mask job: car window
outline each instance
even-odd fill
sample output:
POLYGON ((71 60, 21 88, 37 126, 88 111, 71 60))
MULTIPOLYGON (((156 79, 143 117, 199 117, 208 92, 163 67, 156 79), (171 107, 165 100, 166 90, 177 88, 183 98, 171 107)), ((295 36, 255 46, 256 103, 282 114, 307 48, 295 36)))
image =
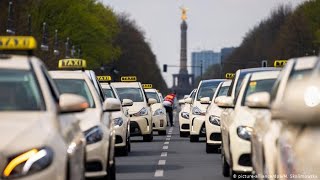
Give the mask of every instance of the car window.
POLYGON ((103 88, 103 91, 106 98, 116 98, 114 92, 111 90, 113 89, 103 88))
POLYGON ((144 95, 141 90, 140 88, 116 88, 117 94, 118 94, 121 101, 122 103, 123 99, 130 99, 134 102, 144 102, 144 97, 143 97, 144 95))
POLYGON ((245 100, 249 95, 250 95, 254 93, 261 92, 266 92, 270 93, 274 84, 276 80, 277 79, 263 79, 265 80, 250 81, 246 86, 245 93, 243 97, 241 102, 243 107, 245 100))
POLYGON ((212 82, 205 82, 200 85, 199 90, 197 96, 197 100, 198 102, 201 98, 205 97, 209 97, 210 99, 211 100, 217 88, 221 82, 222 81, 214 81, 212 82))
POLYGON ((217 94, 217 97, 222 96, 227 96, 228 91, 230 86, 221 86, 217 94))
POLYGON ((82 96, 88 101, 89 105, 90 108, 94 108, 95 106, 94 100, 89 88, 85 80, 81 79, 54 79, 54 80, 56 83, 61 94, 62 93, 69 93, 76 94, 82 96))
POLYGON ((31 71, 17 70, 12 70, 0 69, 0 111, 39 111, 45 109, 45 105, 41 91, 34 75, 31 71))
POLYGON ((153 98, 157 100, 157 103, 160 103, 160 100, 158 94, 155 92, 146 92, 147 98, 150 99, 148 98, 153 98))

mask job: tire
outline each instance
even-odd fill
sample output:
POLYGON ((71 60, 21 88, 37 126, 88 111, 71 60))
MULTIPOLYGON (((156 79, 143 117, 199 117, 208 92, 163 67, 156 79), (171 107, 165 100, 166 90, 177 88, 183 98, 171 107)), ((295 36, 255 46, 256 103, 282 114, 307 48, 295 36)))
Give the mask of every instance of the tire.
POLYGON ((108 164, 107 174, 107 178, 105 179, 110 180, 116 180, 116 165, 115 158, 113 158, 113 162, 114 162, 112 165, 108 164))
POLYGON ((199 142, 199 136, 197 135, 190 135, 190 142, 199 142))
POLYGON ((127 145, 123 147, 119 147, 117 150, 119 155, 122 156, 128 156, 128 151, 129 153, 128 149, 128 145, 127 145))
POLYGON ((128 152, 131 152, 131 140, 129 136, 127 141, 128 145, 128 152))
POLYGON ((222 163, 222 173, 224 177, 229 177, 230 175, 230 167, 228 163, 227 164, 223 151, 221 155, 222 163))
POLYGON ((181 132, 180 130, 180 137, 188 137, 189 136, 189 132, 181 132))
POLYGON ((153 132, 150 133, 152 134, 144 135, 143 136, 143 141, 146 142, 152 142, 153 140, 153 132))
POLYGON ((167 134, 166 131, 167 130, 159 130, 158 133, 158 135, 162 135, 163 136, 167 134))
POLYGON ((219 145, 211 145, 207 143, 206 144, 206 153, 219 153, 219 145))
POLYGON ((230 180, 237 180, 238 178, 236 177, 238 177, 237 173, 234 172, 230 166, 229 175, 230 173, 230 180))

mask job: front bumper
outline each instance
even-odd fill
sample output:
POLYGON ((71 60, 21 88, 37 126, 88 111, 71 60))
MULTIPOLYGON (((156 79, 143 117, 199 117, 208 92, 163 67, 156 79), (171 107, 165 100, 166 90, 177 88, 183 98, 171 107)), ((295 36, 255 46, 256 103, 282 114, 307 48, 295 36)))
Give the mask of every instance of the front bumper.
POLYGON ((190 135, 196 135, 205 136, 205 116, 193 116, 191 122, 191 126, 190 135))
POLYGON ((128 129, 128 125, 126 124, 122 124, 122 126, 115 126, 115 147, 122 147, 126 146, 126 142, 128 137, 127 138, 128 129))
POLYGON ((152 116, 153 128, 153 130, 166 130, 167 124, 167 122, 166 115, 160 115, 156 116, 152 116))
POLYGON ((221 145, 221 130, 220 126, 215 125, 210 123, 208 119, 205 121, 206 133, 206 138, 207 144, 216 145, 221 145))
POLYGON ((87 145, 86 148, 87 155, 86 158, 86 171, 85 176, 88 177, 98 177, 105 176, 106 174, 107 164, 108 160, 109 148, 109 140, 103 139, 100 142, 92 144, 87 145))
POLYGON ((238 172, 248 173, 252 172, 253 167, 252 169, 251 154, 251 142, 246 140, 241 139, 241 138, 236 135, 235 136, 234 138, 230 137, 234 140, 230 142, 230 148, 232 159, 232 167, 233 171, 238 172))
POLYGON ((179 114, 179 122, 180 132, 190 132, 190 123, 189 119, 186 119, 181 116, 181 111, 179 114))
POLYGON ((150 134, 152 133, 152 121, 150 116, 146 116, 136 117, 132 116, 131 118, 130 116, 130 136, 138 136, 150 134))

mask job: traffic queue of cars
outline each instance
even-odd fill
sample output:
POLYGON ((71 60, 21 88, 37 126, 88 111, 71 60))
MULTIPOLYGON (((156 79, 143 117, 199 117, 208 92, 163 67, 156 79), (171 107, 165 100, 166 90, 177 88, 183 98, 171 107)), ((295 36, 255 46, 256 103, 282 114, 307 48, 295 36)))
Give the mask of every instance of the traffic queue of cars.
POLYGON ((93 70, 85 70, 87 64, 85 60, 79 59, 63 59, 58 62, 58 70, 48 71, 40 59, 32 55, 33 51, 37 46, 36 40, 30 36, 0 36, 0 115, 2 119, 0 129, 1 134, 0 157, 0 179, 11 179, 40 180, 47 179, 66 180, 78 180, 89 178, 116 180, 115 152, 127 156, 131 149, 130 137, 136 135, 143 136, 143 141, 152 141, 154 129, 162 135, 166 134, 166 112, 162 105, 162 99, 157 90, 151 89, 147 94, 139 82, 127 82, 137 78, 127 77, 121 77, 124 82, 102 83, 110 80, 109 76, 96 76, 93 70), (28 55, 13 55, 16 54, 23 54, 25 51, 28 55))
POLYGON ((320 179, 320 146, 317 140, 320 136, 320 75, 320 58, 315 56, 307 57, 293 58, 289 60, 276 60, 273 67, 267 67, 244 69, 237 70, 234 74, 229 72, 226 77, 232 76, 232 80, 202 80, 197 89, 193 90, 187 97, 178 102, 183 105, 179 114, 180 133, 181 137, 187 137, 190 132, 190 143, 199 139, 194 137, 196 133, 204 133, 206 138, 206 153, 221 153, 222 174, 233 179, 293 179, 320 179), (204 93, 204 82, 220 81, 217 86, 210 86, 211 93, 204 93))

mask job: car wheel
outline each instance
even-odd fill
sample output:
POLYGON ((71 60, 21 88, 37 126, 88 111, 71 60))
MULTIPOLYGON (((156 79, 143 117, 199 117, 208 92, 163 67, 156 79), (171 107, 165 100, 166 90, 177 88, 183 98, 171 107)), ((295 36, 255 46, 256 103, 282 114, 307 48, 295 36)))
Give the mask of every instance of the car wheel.
POLYGON ((131 152, 131 143, 130 136, 127 141, 128 147, 128 152, 131 152))
POLYGON ((230 176, 230 180, 234 180, 238 179, 238 177, 237 173, 234 172, 230 166, 230 171, 229 169, 230 173, 229 172, 230 176))
POLYGON ((195 135, 190 135, 190 142, 198 142, 199 140, 199 136, 195 135))
POLYGON ((187 132, 181 132, 180 130, 180 137, 188 137, 189 135, 189 133, 187 132))
POLYGON ((217 145, 211 145, 207 143, 206 144, 206 153, 219 153, 219 147, 221 146, 217 145))
POLYGON ((143 141, 146 142, 151 142, 153 139, 153 132, 150 133, 152 134, 144 135, 143 136, 143 141))
POLYGON ((167 130, 162 130, 160 131, 159 129, 158 134, 158 135, 162 135, 162 136, 167 134, 166 131, 167 130))
POLYGON ((108 167, 107 172, 107 178, 105 179, 110 180, 116 180, 116 166, 115 157, 113 157, 113 162, 114 162, 111 166, 109 163, 108 167))
POLYGON ((128 145, 127 145, 123 147, 120 147, 116 150, 118 150, 120 156, 128 156, 128 145))
POLYGON ((221 155, 222 163, 222 173, 224 177, 229 177, 230 175, 230 171, 229 173, 230 168, 227 162, 226 161, 223 151, 221 155))

